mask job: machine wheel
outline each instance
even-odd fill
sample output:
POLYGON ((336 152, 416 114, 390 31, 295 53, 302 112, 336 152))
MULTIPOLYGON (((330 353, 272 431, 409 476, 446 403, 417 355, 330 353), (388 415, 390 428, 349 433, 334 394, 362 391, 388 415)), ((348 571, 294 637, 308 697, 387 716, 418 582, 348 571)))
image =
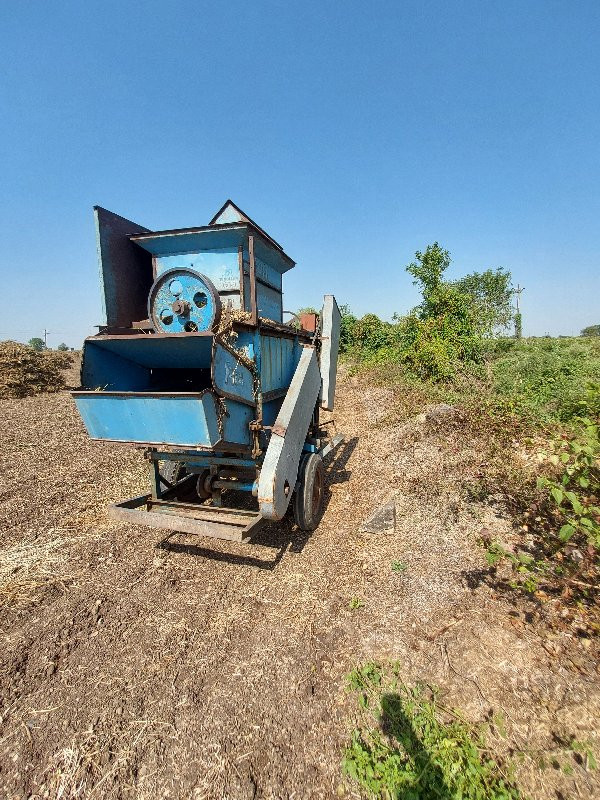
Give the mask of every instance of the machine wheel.
MULTIPOLYGON (((161 476, 173 486, 184 478, 188 473, 185 464, 182 462, 169 461, 164 463, 160 469, 161 476)), ((204 487, 204 481, 208 474, 208 469, 199 475, 195 485, 195 490, 198 496, 201 500, 205 500, 211 496, 210 492, 207 492, 204 487)), ((168 486, 164 484, 165 490, 168 486)))
POLYGON ((305 456, 301 462, 299 478, 299 486, 294 496, 294 503, 293 508, 295 521, 300 529, 307 531, 314 531, 319 524, 323 511, 324 483, 324 470, 321 456, 315 453, 305 456))
MULTIPOLYGON (((168 461, 163 463, 160 469, 160 474, 169 484, 174 485, 185 477, 186 473, 186 468, 184 462, 168 461)), ((167 488, 169 487, 165 484, 162 484, 167 488)))

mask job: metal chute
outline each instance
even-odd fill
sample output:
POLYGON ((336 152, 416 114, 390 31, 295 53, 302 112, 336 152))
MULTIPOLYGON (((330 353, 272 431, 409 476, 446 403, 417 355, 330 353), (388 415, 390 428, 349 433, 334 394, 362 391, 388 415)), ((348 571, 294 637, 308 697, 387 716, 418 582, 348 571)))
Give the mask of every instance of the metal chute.
POLYGON ((341 315, 334 296, 325 294, 321 317, 321 345, 320 368, 322 380, 321 400, 320 405, 325 410, 333 411, 334 407, 338 356, 340 335, 341 315))

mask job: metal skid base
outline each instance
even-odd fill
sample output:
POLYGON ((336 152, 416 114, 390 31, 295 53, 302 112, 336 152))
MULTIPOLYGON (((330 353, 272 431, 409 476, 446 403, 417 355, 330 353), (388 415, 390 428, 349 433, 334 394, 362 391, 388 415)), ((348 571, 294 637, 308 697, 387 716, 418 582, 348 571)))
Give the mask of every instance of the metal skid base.
MULTIPOLYGON (((145 453, 149 463, 152 492, 108 506, 108 514, 110 518, 134 524, 188 534, 245 543, 249 542, 268 520, 256 511, 205 504, 201 502, 186 502, 186 490, 193 488, 198 472, 204 469, 218 466, 247 468, 257 466, 255 461, 206 453, 174 453, 150 449, 145 453), (162 480, 159 471, 159 461, 183 460, 192 473, 165 491, 161 487, 162 480)), ((304 446, 304 452, 317 454, 324 458, 332 452, 343 440, 343 436, 339 434, 330 439, 324 446, 307 442, 304 446)), ((223 482, 219 483, 229 488, 251 492, 254 484, 239 481, 223 482)))
POLYGON ((176 501, 153 499, 151 495, 147 494, 108 506, 108 513, 111 518, 134 524, 184 533, 247 543, 266 521, 258 514, 234 509, 212 507, 191 503, 184 503, 176 501))

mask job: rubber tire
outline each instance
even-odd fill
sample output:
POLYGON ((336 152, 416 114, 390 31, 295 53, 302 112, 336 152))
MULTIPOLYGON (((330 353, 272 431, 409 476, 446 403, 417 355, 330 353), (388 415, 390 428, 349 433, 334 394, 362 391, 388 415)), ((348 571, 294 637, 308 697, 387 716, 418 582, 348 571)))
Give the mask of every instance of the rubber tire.
POLYGON ((300 466, 299 485, 294 495, 293 504, 293 512, 296 523, 301 530, 308 531, 314 531, 320 522, 323 512, 324 486, 324 471, 322 459, 318 454, 312 453, 303 458, 300 466))
MULTIPOLYGON (((160 469, 160 475, 173 486, 186 475, 186 470, 184 462, 168 461, 163 463, 160 469)), ((169 488, 164 484, 163 484, 164 488, 169 488)))

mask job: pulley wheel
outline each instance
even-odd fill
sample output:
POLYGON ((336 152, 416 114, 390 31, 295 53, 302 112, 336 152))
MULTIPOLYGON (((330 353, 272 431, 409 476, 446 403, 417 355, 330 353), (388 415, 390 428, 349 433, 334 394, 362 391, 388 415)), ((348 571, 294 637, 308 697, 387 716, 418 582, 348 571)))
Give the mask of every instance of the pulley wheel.
POLYGON ((217 290, 209 278, 189 268, 174 268, 163 273, 157 278, 150 291, 148 301, 148 316, 156 332, 175 333, 191 333, 213 330, 218 326, 221 315, 221 301, 217 290))

